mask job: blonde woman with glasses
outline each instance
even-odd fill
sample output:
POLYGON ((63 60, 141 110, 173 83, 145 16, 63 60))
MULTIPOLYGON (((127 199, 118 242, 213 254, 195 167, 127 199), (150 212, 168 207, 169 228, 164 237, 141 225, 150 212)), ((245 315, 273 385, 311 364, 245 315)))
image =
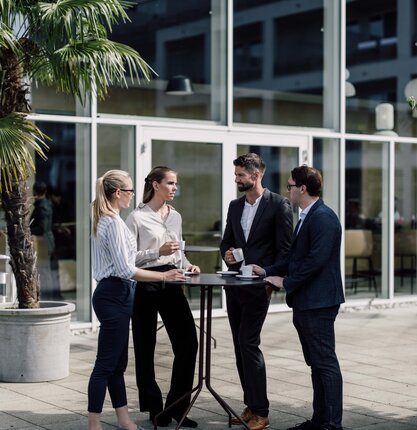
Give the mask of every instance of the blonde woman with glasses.
POLYGON ((178 281, 185 280, 181 271, 175 269, 163 273, 143 270, 135 267, 136 240, 120 216, 120 210, 129 207, 134 193, 130 176, 127 172, 119 170, 110 170, 96 181, 96 198, 92 203, 92 262, 93 276, 97 283, 92 300, 94 310, 100 323, 96 361, 88 384, 88 430, 102 430, 100 418, 107 388, 116 413, 119 429, 138 430, 128 413, 126 390, 124 376, 128 360, 128 348, 129 328, 136 281, 164 282, 165 280, 178 281))

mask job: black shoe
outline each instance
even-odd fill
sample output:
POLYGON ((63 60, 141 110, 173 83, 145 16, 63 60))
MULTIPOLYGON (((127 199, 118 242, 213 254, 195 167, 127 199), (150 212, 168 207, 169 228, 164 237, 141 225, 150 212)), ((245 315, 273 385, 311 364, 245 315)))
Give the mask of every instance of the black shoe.
POLYGON ((320 430, 343 430, 343 428, 341 427, 336 427, 330 424, 326 424, 322 426, 321 425, 320 430))
MULTIPOLYGON (((194 428, 198 427, 198 423, 195 421, 187 417, 185 417, 181 425, 181 427, 188 428, 194 428)), ((178 419, 174 417, 174 418, 178 423, 180 420, 180 418, 178 419)))
MULTIPOLYGON (((156 424, 159 427, 167 427, 172 421, 171 417, 170 417, 165 414, 161 414, 158 418, 156 424)), ((157 414, 158 413, 150 413, 149 416, 149 420, 153 423, 155 424, 155 418, 157 414)))
POLYGON ((309 420, 306 420, 305 422, 298 424, 293 427, 288 428, 287 430, 321 430, 324 428, 318 425, 309 420))

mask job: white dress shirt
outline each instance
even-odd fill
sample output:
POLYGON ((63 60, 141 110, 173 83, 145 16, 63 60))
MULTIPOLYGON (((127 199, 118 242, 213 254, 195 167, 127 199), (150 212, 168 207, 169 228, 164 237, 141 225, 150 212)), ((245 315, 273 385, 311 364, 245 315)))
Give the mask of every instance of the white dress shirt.
POLYGON ((243 210, 241 220, 241 224, 244 234, 246 241, 248 240, 249 235, 251 227, 259 205, 259 203, 262 197, 262 195, 261 194, 256 200, 254 204, 250 204, 246 199, 245 202, 244 208, 243 210))

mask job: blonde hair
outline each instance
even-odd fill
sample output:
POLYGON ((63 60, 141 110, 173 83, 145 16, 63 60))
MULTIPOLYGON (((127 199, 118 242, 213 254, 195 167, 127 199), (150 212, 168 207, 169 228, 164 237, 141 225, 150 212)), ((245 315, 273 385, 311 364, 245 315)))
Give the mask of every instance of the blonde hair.
POLYGON ((127 172, 120 170, 110 170, 96 180, 96 197, 91 206, 91 212, 93 236, 96 236, 97 232, 97 226, 99 221, 102 216, 114 216, 117 214, 111 204, 113 193, 119 189, 124 188, 126 180, 131 177, 127 172))

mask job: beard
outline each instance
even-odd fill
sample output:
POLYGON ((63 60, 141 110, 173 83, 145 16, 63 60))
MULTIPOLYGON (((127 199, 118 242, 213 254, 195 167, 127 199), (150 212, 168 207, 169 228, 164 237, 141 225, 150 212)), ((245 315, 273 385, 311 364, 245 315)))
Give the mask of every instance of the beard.
POLYGON ((239 192, 244 192, 252 190, 254 185, 249 183, 245 184, 238 184, 237 187, 239 192))

